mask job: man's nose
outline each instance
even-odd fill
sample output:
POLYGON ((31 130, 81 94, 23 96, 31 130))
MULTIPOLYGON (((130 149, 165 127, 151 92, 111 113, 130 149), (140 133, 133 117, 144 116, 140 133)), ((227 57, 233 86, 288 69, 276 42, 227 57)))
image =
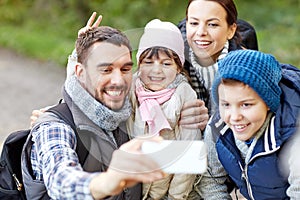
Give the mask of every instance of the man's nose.
POLYGON ((123 79, 123 73, 119 70, 114 70, 111 75, 111 84, 117 85, 122 84, 123 84, 124 80, 123 79))

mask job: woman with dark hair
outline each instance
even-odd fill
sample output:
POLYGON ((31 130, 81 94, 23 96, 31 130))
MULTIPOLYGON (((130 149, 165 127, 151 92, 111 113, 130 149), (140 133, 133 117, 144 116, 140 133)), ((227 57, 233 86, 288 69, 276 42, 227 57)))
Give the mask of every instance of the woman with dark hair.
POLYGON ((198 98, 204 100, 210 115, 213 114, 214 109, 212 106, 210 99, 210 90, 214 75, 218 68, 217 62, 225 57, 229 51, 246 48, 258 50, 256 36, 254 28, 248 23, 237 18, 238 15, 236 7, 233 0, 189 0, 186 11, 186 19, 181 22, 179 26, 185 41, 185 56, 186 60, 185 65, 185 69, 189 72, 192 82, 193 89, 197 92, 198 98))
MULTIPOLYGON (((184 67, 188 71, 193 89, 196 91, 198 98, 204 101, 210 115, 213 115, 215 111, 211 100, 210 93, 215 74, 218 70, 218 62, 227 56, 229 52, 234 50, 251 48, 258 51, 256 36, 254 28, 249 24, 242 20, 238 20, 238 13, 233 0, 189 0, 186 11, 186 19, 179 24, 180 29, 185 42, 185 63, 184 67)), ((207 199, 217 188, 212 187, 211 181, 215 181, 222 190, 227 191, 230 185, 229 179, 222 167, 220 163, 213 169, 208 169, 207 173, 197 176, 193 191, 189 194, 189 199, 198 199, 202 198, 207 199), (213 176, 216 174, 220 175, 220 177, 213 176)), ((218 199, 231 199, 230 195, 225 191, 221 196, 217 196, 218 199)))

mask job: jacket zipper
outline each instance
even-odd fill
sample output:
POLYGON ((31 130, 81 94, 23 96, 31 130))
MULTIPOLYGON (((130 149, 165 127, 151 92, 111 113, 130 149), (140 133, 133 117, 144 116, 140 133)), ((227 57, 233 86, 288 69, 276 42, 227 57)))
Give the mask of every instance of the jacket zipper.
POLYGON ((276 151, 280 148, 279 147, 277 148, 272 151, 261 153, 258 154, 254 156, 250 159, 248 163, 246 163, 244 168, 243 168, 241 163, 239 161, 239 165, 242 171, 242 179, 244 179, 246 181, 247 189, 249 196, 252 199, 250 200, 255 200, 255 198, 253 196, 251 184, 249 181, 247 173, 248 168, 248 164, 252 162, 255 158, 262 156, 263 156, 274 153, 276 151))
POLYGON ((246 164, 244 168, 243 168, 241 163, 239 161, 239 165, 242 171, 242 173, 241 178, 245 180, 246 182, 248 194, 251 200, 255 200, 253 196, 252 191, 251 185, 248 178, 247 173, 247 169, 248 165, 246 164))

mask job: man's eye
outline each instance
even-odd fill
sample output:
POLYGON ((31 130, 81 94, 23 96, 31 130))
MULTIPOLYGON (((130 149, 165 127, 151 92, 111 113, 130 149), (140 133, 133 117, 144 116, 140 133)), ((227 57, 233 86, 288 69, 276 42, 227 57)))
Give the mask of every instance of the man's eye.
POLYGON ((127 67, 129 68, 122 68, 122 71, 125 72, 129 72, 133 69, 130 67, 131 68, 127 67))
POLYGON ((102 73, 108 73, 112 71, 109 69, 100 69, 99 71, 102 73))

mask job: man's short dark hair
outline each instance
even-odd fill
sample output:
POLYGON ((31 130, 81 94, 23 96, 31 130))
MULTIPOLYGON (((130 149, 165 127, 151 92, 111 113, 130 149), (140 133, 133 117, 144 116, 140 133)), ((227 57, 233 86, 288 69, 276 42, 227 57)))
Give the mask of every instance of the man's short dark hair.
POLYGON ((127 37, 123 33, 116 29, 108 26, 99 26, 101 27, 96 27, 92 28, 81 34, 79 36, 76 41, 76 46, 77 58, 79 63, 86 64, 88 53, 89 55, 90 48, 92 45, 98 42, 105 42, 113 44, 119 46, 123 45, 127 47, 129 50, 131 55, 131 53, 132 49, 130 45, 130 43, 127 37))

